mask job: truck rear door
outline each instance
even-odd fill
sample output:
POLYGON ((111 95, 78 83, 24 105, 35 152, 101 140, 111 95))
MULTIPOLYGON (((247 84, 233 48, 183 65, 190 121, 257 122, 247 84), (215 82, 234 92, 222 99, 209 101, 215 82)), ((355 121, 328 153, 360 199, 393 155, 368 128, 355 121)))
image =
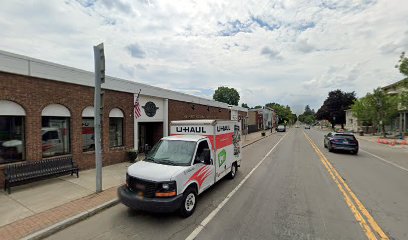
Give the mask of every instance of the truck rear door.
POLYGON ((238 125, 231 121, 224 121, 226 122, 219 121, 215 127, 215 131, 216 161, 216 181, 220 180, 223 177, 230 172, 232 164, 240 160, 240 130, 238 125))

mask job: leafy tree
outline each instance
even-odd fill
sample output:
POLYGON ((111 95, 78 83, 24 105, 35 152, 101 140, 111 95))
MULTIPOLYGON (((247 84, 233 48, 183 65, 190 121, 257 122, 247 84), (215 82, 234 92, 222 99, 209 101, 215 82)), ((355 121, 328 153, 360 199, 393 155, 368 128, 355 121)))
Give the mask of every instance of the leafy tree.
POLYGON ((369 102, 367 97, 363 97, 354 101, 354 103, 351 107, 353 115, 361 122, 363 126, 373 125, 372 124, 372 115, 373 117, 372 109, 369 102))
POLYGON ((304 123, 311 124, 315 122, 316 121, 315 112, 315 111, 311 109, 309 105, 306 105, 305 109, 303 114, 299 115, 299 121, 303 122, 304 123))
POLYGON ((398 112, 398 96, 389 95, 384 91, 380 88, 376 88, 373 93, 368 93, 365 97, 358 100, 353 104, 352 109, 353 114, 360 120, 365 121, 369 121, 376 125, 380 127, 383 134, 385 137, 385 126, 391 122, 393 118, 397 116, 398 112))
POLYGON ((355 92, 344 92, 338 89, 333 91, 329 92, 328 96, 319 110, 318 109, 317 116, 319 120, 326 119, 332 123, 332 128, 336 124, 341 124, 342 129, 344 129, 345 119, 345 110, 349 109, 352 104, 356 98, 355 96, 355 92))
POLYGON ((372 119, 374 123, 379 124, 381 128, 385 137, 385 125, 389 124, 393 118, 397 116, 398 110, 398 96, 392 96, 383 91, 381 88, 376 88, 372 94, 367 94, 367 100, 372 108, 370 112, 372 115, 372 119))
POLYGON ((408 77, 408 57, 405 56, 405 52, 402 52, 400 56, 400 60, 399 60, 397 65, 395 67, 399 69, 400 73, 401 73, 406 76, 408 77))
POLYGON ((292 111, 290 107, 288 106, 281 105, 277 103, 267 103, 266 106, 267 107, 274 109, 278 117, 279 117, 278 124, 290 123, 294 123, 296 119, 296 115, 292 113, 292 111))
POLYGON ((399 100, 403 108, 404 107, 408 109, 408 92, 402 92, 399 97, 399 100))
POLYGON ((241 107, 248 108, 250 107, 245 103, 243 103, 242 102, 241 107))
POLYGON ((217 101, 226 103, 228 104, 237 106, 240 99, 240 96, 237 90, 233 88, 230 88, 222 86, 223 87, 218 87, 213 96, 213 99, 217 101))
POLYGON ((253 109, 261 109, 263 107, 261 105, 257 105, 252 108, 253 109))

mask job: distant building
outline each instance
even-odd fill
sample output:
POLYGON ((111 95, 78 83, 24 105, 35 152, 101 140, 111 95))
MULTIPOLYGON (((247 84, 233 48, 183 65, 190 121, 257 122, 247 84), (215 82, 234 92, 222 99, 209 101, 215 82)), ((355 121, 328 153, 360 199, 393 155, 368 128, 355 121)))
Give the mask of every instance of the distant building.
POLYGON ((362 129, 361 128, 358 121, 357 117, 354 116, 351 109, 347 109, 349 110, 345 110, 346 114, 346 122, 345 129, 349 131, 356 132, 357 132, 362 129))
POLYGON ((274 110, 270 108, 266 107, 262 107, 264 108, 253 109, 249 109, 248 112, 248 131, 249 133, 273 128, 276 124, 276 114, 274 110))
MULTIPOLYGON (((407 125, 408 117, 408 110, 406 106, 402 106, 401 102, 398 106, 399 116, 393 120, 391 124, 388 128, 387 130, 392 130, 390 131, 396 130, 405 134, 406 136, 408 133, 408 123, 407 125)), ((389 94, 395 95, 399 95, 403 92, 408 92, 408 78, 404 79, 384 87, 382 89, 389 94)))

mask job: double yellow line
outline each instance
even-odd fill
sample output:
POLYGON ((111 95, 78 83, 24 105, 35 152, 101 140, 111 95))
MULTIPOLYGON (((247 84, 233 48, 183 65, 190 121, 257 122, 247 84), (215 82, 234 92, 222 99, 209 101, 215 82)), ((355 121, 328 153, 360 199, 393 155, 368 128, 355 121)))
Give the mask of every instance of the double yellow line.
POLYGON ((306 138, 309 142, 319 157, 321 161, 326 168, 329 173, 341 192, 348 206, 354 215, 355 218, 358 222, 362 228, 368 239, 373 240, 381 239, 385 240, 389 240, 389 238, 374 219, 361 202, 352 191, 350 188, 337 171, 328 160, 325 156, 307 134, 303 132, 306 138), (379 237, 377 239, 376 233, 379 237))

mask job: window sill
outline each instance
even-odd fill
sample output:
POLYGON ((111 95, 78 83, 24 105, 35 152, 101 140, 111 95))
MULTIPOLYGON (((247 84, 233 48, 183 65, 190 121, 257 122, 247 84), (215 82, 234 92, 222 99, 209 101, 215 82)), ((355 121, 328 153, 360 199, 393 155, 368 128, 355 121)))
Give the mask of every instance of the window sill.
POLYGON ((109 150, 112 151, 117 151, 126 150, 126 147, 124 146, 117 146, 113 147, 110 147, 109 150))
POLYGON ((82 154, 90 155, 95 154, 95 151, 93 150, 91 151, 83 151, 82 154))
POLYGON ((42 159, 51 159, 63 157, 73 157, 73 156, 70 152, 69 154, 60 155, 45 157, 40 158, 42 159))

